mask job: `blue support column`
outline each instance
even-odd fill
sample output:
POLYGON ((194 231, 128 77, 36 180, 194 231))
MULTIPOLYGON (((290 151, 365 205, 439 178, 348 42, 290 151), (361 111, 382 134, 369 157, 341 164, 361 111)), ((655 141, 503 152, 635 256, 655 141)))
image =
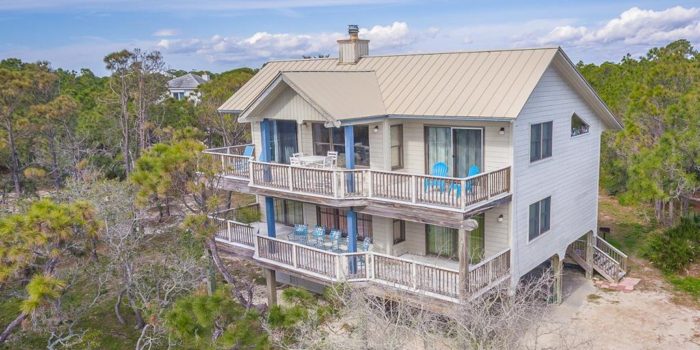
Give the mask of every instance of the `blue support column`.
MULTIPOLYGON (((270 145, 271 136, 270 133, 270 120, 262 120, 260 124, 261 128, 261 144, 260 161, 263 162, 271 162, 270 145)), ((265 208, 267 231, 269 237, 276 237, 276 231, 274 207, 274 201, 273 197, 265 197, 265 208)), ((263 168, 263 176, 264 180, 269 181, 271 180, 271 173, 269 168, 263 168)))
MULTIPOLYGON (((355 169, 354 130, 352 125, 344 127, 345 151, 345 167, 348 169, 355 169)), ((351 207, 346 214, 347 219, 348 241, 348 252, 357 252, 357 214, 351 207)), ((354 183, 352 174, 348 173, 348 177, 346 179, 346 184, 348 191, 353 192, 354 190, 354 183)), ((349 259, 349 267, 350 273, 356 273, 357 263, 356 258, 349 259)))
MULTIPOLYGON (((354 129, 352 125, 344 127, 345 153, 345 168, 350 169, 354 169, 355 167, 354 133, 354 129)), ((347 173, 346 181, 346 185, 349 192, 354 192, 354 183, 352 173, 347 173)))

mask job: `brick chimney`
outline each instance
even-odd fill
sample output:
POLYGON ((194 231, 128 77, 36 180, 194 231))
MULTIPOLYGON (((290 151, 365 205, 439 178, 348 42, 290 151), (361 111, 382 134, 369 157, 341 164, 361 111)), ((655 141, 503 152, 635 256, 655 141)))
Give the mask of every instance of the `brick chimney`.
POLYGON ((358 25, 349 25, 348 30, 349 38, 338 40, 337 42, 339 46, 339 64, 356 64, 362 56, 367 56, 369 53, 369 40, 359 39, 359 29, 358 25))

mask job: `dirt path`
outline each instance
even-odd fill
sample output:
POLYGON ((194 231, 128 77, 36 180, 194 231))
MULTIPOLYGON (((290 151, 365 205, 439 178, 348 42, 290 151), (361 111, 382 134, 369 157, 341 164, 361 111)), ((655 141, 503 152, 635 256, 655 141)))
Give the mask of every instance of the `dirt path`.
MULTIPOLYGON (((565 299, 562 305, 555 307, 552 315, 556 323, 565 326, 570 336, 575 334, 575 339, 569 339, 584 348, 599 349, 700 349, 700 311, 694 308, 678 305, 672 302, 673 295, 661 289, 655 288, 646 288, 629 293, 604 291, 598 289, 578 271, 567 270, 564 282, 565 299)), ((560 348, 558 341, 553 335, 540 336, 542 347, 537 348, 560 348)))

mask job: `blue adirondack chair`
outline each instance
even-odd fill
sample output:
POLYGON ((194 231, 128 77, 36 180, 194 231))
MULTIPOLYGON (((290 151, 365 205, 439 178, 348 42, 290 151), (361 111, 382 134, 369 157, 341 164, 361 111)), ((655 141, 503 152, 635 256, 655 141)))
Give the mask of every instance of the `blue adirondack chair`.
POLYGON ((314 229, 313 232, 314 241, 314 245, 318 247, 322 247, 323 245, 325 234, 325 228, 317 225, 314 229))
MULTIPOLYGON (((434 176, 446 177, 448 172, 448 167, 446 163, 442 162, 438 162, 433 165, 431 171, 431 175, 434 176)), ((436 187, 441 191, 445 191, 445 181, 442 179, 424 179, 424 190, 428 190, 429 188, 436 187)))
MULTIPOLYGON (((236 158, 235 161, 235 165, 236 173, 239 174, 244 173, 248 171, 249 161, 249 159, 244 159, 236 158)), ((247 157, 253 157, 254 150, 254 146, 252 145, 247 145, 244 149, 242 156, 247 157)))
MULTIPOLYGON (((475 164, 474 164, 469 168, 468 172, 467 177, 471 177, 479 174, 481 172, 480 171, 479 167, 475 164)), ((452 190, 456 191, 456 196, 461 196, 461 191, 462 189, 460 183, 456 183, 451 186, 452 190)), ((465 185, 467 193, 472 193, 473 184, 473 180, 466 180, 465 185)))
POLYGON ((294 235, 294 241, 297 241, 303 244, 307 243, 308 230, 308 226, 305 224, 296 224, 294 228, 293 237, 294 235))
POLYGON ((342 235, 341 231, 336 229, 332 229, 330 233, 331 247, 330 249, 335 252, 339 252, 341 251, 340 246, 341 235, 342 235))

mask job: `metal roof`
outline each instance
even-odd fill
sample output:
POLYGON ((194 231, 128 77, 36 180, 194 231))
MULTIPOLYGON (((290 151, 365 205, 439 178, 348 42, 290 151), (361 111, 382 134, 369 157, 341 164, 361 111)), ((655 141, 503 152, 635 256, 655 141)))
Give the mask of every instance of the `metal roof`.
MULTIPOLYGON (((245 111, 281 73, 294 75, 293 80, 301 81, 305 88, 314 93, 308 97, 314 100, 325 99, 328 104, 343 104, 341 94, 351 90, 358 92, 364 88, 360 80, 334 82, 336 75, 324 75, 320 72, 373 72, 386 115, 492 118, 516 118, 545 71, 556 58, 571 63, 560 48, 536 48, 511 50, 372 56, 364 56, 355 64, 339 64, 337 58, 314 59, 269 62, 218 109, 222 113, 240 113, 245 111), (333 87, 330 92, 325 90, 327 86, 333 87)), ((598 110, 610 116, 600 115, 611 125, 619 124, 603 104, 598 110)), ((596 94, 592 90, 580 88, 582 94, 596 94)), ((602 104, 596 96, 586 100, 602 104)), ((370 75, 366 74, 360 79, 365 79, 370 75)))
POLYGON ((168 87, 171 89, 195 89, 201 84, 206 82, 206 80, 199 76, 191 73, 172 79, 168 81, 168 87))
MULTIPOLYGON (((261 92, 261 96, 269 93, 278 87, 283 82, 291 88, 330 121, 373 116, 385 116, 386 112, 381 96, 375 72, 357 71, 296 71, 292 72, 282 71, 277 77, 266 89, 261 92)), ((247 116, 264 106, 263 99, 258 98, 241 116, 241 121, 245 121, 247 116)))

